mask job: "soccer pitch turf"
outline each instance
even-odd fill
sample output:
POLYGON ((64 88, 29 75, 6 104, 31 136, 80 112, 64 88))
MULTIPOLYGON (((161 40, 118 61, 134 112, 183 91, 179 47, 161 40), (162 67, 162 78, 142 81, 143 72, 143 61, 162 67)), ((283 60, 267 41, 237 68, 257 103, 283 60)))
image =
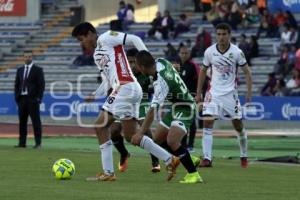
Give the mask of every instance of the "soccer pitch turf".
MULTIPOLYGON (((257 158, 262 158, 271 156, 294 155, 300 152, 300 137, 254 137, 249 139, 249 148, 250 164, 248 169, 240 169, 239 160, 234 157, 239 157, 239 149, 235 138, 214 138, 214 168, 200 169, 201 175, 205 182, 200 184, 179 184, 179 180, 185 175, 185 171, 181 165, 178 169, 177 176, 170 182, 165 181, 166 173, 164 169, 158 174, 151 174, 150 157, 141 149, 128 145, 127 146, 132 155, 129 161, 129 169, 123 173, 117 172, 117 182, 86 182, 84 178, 95 174, 100 168, 97 140, 93 138, 83 137, 74 138, 66 137, 56 137, 52 138, 44 138, 42 150, 35 150, 29 147, 25 149, 13 149, 17 139, 0 139, 0 200, 50 200, 61 199, 84 200, 98 199, 105 200, 194 200, 281 200, 300 200, 300 165, 263 164, 253 161, 257 158), (56 180, 51 171, 52 165, 58 158, 70 158, 76 165, 76 174, 71 180, 63 181, 56 180), (228 159, 231 155, 234 159, 228 159)), ((200 155, 200 140, 197 138, 195 155, 200 155)), ((115 170, 120 156, 114 153, 115 170)), ((32 139, 27 143, 32 144, 32 139)))

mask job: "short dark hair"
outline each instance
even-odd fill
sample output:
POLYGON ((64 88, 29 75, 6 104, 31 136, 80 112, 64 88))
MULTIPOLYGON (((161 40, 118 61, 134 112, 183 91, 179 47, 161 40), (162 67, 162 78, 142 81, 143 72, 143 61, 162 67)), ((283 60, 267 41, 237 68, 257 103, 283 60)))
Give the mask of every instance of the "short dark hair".
POLYGON ((26 50, 25 49, 24 54, 33 54, 33 51, 31 50, 26 50))
POLYGON ((95 28, 91 23, 87 22, 82 22, 84 23, 81 23, 77 25, 73 28, 72 35, 74 37, 81 36, 83 36, 81 35, 86 36, 90 30, 92 33, 96 33, 96 29, 95 28))
POLYGON ((136 59, 137 65, 142 66, 146 68, 150 68, 155 65, 155 61, 153 57, 148 51, 144 50, 141 51, 140 50, 136 56, 136 59))
POLYGON ((223 30, 227 30, 230 35, 231 32, 231 28, 229 24, 225 23, 220 23, 216 26, 216 30, 220 29, 223 30))
POLYGON ((139 51, 135 48, 130 48, 132 49, 128 49, 126 53, 127 56, 134 57, 138 54, 139 51))

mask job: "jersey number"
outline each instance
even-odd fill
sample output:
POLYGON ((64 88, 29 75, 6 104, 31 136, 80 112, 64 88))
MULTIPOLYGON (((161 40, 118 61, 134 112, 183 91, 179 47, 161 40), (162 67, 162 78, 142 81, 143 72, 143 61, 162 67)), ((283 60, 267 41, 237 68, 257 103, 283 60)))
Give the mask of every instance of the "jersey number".
POLYGON ((186 86, 180 77, 176 72, 175 75, 175 79, 176 83, 180 85, 180 89, 183 94, 187 93, 188 91, 186 86))
POLYGON ((110 104, 112 104, 115 99, 115 97, 108 97, 107 102, 110 104))

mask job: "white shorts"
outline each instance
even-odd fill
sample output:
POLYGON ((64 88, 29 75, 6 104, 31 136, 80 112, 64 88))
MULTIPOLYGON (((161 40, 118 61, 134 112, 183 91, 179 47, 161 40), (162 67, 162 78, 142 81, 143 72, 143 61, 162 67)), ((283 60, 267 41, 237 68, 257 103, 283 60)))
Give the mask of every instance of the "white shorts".
POLYGON ((203 115, 209 115, 222 119, 241 119, 242 117, 242 112, 240 102, 239 100, 237 91, 236 90, 227 94, 218 96, 219 95, 212 95, 209 91, 206 93, 203 105, 203 115))
POLYGON ((128 83, 124 85, 119 86, 118 88, 112 91, 112 92, 106 100, 102 107, 104 110, 111 114, 117 119, 133 118, 138 119, 139 117, 139 108, 142 97, 143 96, 142 89, 138 83, 136 82, 131 82, 133 83, 128 83))

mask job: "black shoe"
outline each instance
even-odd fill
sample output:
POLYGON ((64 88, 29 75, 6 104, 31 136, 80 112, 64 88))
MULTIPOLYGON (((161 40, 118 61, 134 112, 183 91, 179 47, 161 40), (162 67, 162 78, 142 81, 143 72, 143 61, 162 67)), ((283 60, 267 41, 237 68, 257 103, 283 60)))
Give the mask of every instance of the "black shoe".
POLYGON ((22 145, 18 144, 20 145, 15 145, 14 148, 26 148, 26 145, 22 145))
POLYGON ((41 145, 36 145, 32 147, 34 148, 32 149, 41 149, 41 145))

